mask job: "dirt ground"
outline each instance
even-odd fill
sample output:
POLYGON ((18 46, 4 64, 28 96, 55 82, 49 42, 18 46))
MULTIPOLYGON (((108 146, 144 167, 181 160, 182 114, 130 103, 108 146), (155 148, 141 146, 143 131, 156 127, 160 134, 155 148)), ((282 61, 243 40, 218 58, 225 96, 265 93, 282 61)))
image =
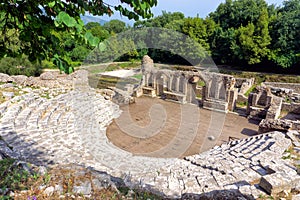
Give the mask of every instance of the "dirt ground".
POLYGON ((138 155, 158 157, 182 157, 202 152, 216 145, 228 142, 229 138, 245 138, 257 134, 258 126, 258 122, 250 121, 246 118, 232 113, 221 113, 200 108, 198 106, 186 104, 184 105, 155 98, 142 97, 136 99, 136 103, 130 105, 122 106, 121 108, 123 112, 119 118, 113 121, 107 128, 107 136, 110 142, 122 149, 138 155))

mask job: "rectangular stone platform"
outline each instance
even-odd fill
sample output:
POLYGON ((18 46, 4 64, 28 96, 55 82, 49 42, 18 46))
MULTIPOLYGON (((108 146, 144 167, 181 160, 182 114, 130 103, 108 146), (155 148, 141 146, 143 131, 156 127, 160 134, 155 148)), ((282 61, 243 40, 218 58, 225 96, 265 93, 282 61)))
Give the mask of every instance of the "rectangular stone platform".
POLYGON ((186 95, 179 93, 172 92, 166 91, 163 92, 163 93, 165 100, 169 100, 184 104, 187 102, 186 99, 186 95))
POLYGON ((156 97, 156 92, 154 88, 150 87, 142 87, 142 89, 143 95, 152 97, 156 97))
POLYGON ((227 113, 228 111, 228 103, 223 101, 211 100, 204 100, 203 103, 203 108, 210 110, 219 111, 219 112, 223 112, 227 113))

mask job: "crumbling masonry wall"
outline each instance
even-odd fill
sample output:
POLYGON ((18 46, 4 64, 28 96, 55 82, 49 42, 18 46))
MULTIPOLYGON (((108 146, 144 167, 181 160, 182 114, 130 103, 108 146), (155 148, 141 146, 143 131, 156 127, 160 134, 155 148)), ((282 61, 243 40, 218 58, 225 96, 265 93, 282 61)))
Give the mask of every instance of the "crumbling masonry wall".
POLYGON ((142 63, 142 69, 143 77, 141 87, 136 92, 136 96, 146 95, 152 97, 158 96, 164 99, 184 103, 188 103, 199 104, 199 101, 196 97, 198 81, 203 80, 206 86, 202 88, 202 103, 204 108, 214 110, 225 112, 234 109, 238 91, 234 88, 235 82, 233 76, 201 71, 174 71, 165 69, 161 70, 154 68, 153 60, 148 56, 144 56, 142 63))

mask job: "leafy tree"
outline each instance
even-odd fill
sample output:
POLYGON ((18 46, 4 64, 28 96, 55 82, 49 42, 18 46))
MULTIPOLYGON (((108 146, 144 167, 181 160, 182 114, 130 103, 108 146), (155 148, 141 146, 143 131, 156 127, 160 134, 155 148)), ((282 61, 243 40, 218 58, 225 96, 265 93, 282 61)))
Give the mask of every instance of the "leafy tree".
POLYGON ((99 25, 100 26, 96 26, 90 29, 90 31, 93 35, 94 36, 98 38, 99 38, 100 41, 102 41, 106 39, 110 36, 110 33, 101 26, 99 25))
POLYGON ((35 76, 40 74, 40 69, 38 65, 34 65, 30 62, 26 56, 22 56, 17 58, 8 57, 2 58, 0 61, 0 71, 1 73, 5 73, 11 75, 18 75, 35 76))
POLYGON ((183 33, 189 36, 196 41, 205 49, 209 52, 208 36, 207 32, 207 28, 205 23, 203 19, 197 17, 195 18, 186 18, 184 21, 182 28, 182 33, 183 33))
POLYGON ((300 0, 292 0, 283 2, 283 7, 278 9, 277 18, 272 21, 272 33, 271 35, 274 42, 272 45, 275 55, 273 59, 277 64, 283 67, 290 67, 294 65, 299 64, 300 60, 300 36, 299 32, 300 28, 300 0))
POLYGON ((126 30, 126 26, 125 22, 115 19, 105 23, 103 27, 106 30, 110 33, 116 33, 114 34, 120 33, 126 30))
POLYGON ((135 22, 134 27, 158 27, 162 28, 173 21, 180 20, 184 19, 184 14, 180 12, 176 12, 172 13, 170 12, 162 11, 162 15, 156 17, 152 19, 143 21, 139 21, 135 22))
POLYGON ((226 2, 220 4, 215 12, 210 13, 210 17, 224 29, 227 29, 232 27, 234 28, 238 28, 242 26, 246 26, 250 23, 256 24, 258 20, 261 13, 262 9, 267 8, 267 4, 265 0, 226 0, 226 2))
POLYGON ((252 23, 250 23, 246 26, 241 26, 236 32, 237 41, 232 44, 231 48, 234 52, 235 56, 241 61, 250 65, 261 63, 265 59, 269 56, 270 52, 269 46, 271 42, 271 38, 269 34, 268 27, 268 14, 266 9, 264 9, 261 14, 258 21, 256 26, 252 23))
POLYGON ((178 19, 180 20, 176 20, 169 22, 171 23, 166 24, 164 28, 169 29, 175 30, 176 31, 181 32, 183 27, 184 21, 184 19, 178 19))
POLYGON ((232 44, 236 41, 236 36, 235 29, 233 28, 224 29, 220 27, 216 27, 214 31, 210 41, 210 45, 212 53, 212 57, 215 62, 221 64, 233 64, 235 59, 235 55, 232 48, 232 44))
POLYGON ((88 22, 85 26, 86 29, 89 30, 95 27, 102 26, 97 22, 88 22))
POLYGON ((84 61, 84 60, 90 52, 90 50, 83 46, 78 46, 76 47, 71 51, 69 56, 71 57, 72 61, 84 61))
MULTIPOLYGON (((64 52, 58 44, 59 40, 56 35, 55 32, 67 31, 71 33, 73 38, 79 40, 85 40, 90 42, 90 44, 96 46, 99 41, 89 32, 85 33, 83 23, 79 16, 88 12, 94 15, 112 14, 114 10, 118 11, 123 15, 129 17, 127 18, 138 20, 139 16, 144 18, 148 18, 152 16, 150 9, 153 6, 157 4, 157 0, 146 0, 142 1, 130 0, 122 0, 121 3, 127 4, 131 8, 123 7, 121 4, 117 5, 111 5, 101 0, 88 1, 76 0, 43 0, 45 1, 34 0, 28 1, 18 0, 12 1, 2 1, 0 5, 0 24, 2 31, 0 55, 1 57, 25 53, 31 61, 54 57, 58 59, 63 56, 64 52), (21 42, 30 44, 24 48, 20 48, 18 52, 12 52, 5 44, 8 40, 9 35, 7 34, 9 29, 15 29, 18 33, 18 37, 21 42)), ((64 71, 71 72, 67 67, 64 71)), ((59 63, 64 63, 62 59, 59 63)))

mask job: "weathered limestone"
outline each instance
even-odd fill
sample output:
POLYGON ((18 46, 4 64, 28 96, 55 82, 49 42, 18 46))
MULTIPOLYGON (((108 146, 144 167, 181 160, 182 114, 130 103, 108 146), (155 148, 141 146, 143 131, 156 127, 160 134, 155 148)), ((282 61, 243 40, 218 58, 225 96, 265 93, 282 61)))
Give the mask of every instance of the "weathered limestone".
POLYGON ((289 130, 292 126, 292 125, 291 121, 286 120, 282 120, 278 119, 277 120, 271 119, 265 119, 261 121, 259 125, 259 133, 264 133, 272 131, 285 131, 285 132, 289 130))
POLYGON ((269 86, 275 88, 284 88, 289 90, 293 90, 293 92, 300 93, 300 84, 294 83, 289 83, 273 82, 264 82, 264 85, 269 86))
POLYGON ((237 91, 241 94, 245 94, 248 90, 249 89, 251 88, 254 83, 255 79, 253 78, 248 78, 250 79, 244 78, 235 78, 235 84, 234 86, 236 89, 237 87, 239 91, 237 91))
POLYGON ((2 83, 13 82, 13 78, 6 74, 0 73, 0 82, 2 83))
POLYGON ((282 107, 281 111, 287 112, 295 114, 300 114, 300 103, 293 103, 295 102, 288 103, 284 103, 286 102, 282 103, 282 107))
POLYGON ((198 72, 188 71, 173 71, 164 69, 160 70, 154 68, 153 60, 148 56, 144 56, 142 63, 142 68, 143 78, 141 88, 137 89, 136 94, 137 97, 143 95, 154 97, 158 96, 164 99, 182 103, 191 103, 199 105, 203 105, 203 108, 225 112, 235 109, 235 102, 237 98, 237 92, 234 88, 235 80, 232 76, 215 73, 196 71, 198 72), (196 97, 197 91, 197 83, 201 80, 205 82, 206 86, 202 88, 202 93, 201 95, 202 99, 201 103, 196 97))
POLYGON ((57 78, 56 74, 52 72, 45 72, 41 74, 40 77, 41 80, 56 80, 57 78))
POLYGON ((274 96, 273 96, 270 107, 269 108, 266 115, 266 119, 278 119, 280 115, 282 107, 282 98, 274 96))
POLYGON ((280 113, 282 105, 282 99, 273 95, 268 87, 257 87, 258 93, 251 93, 248 98, 247 113, 249 118, 258 120, 267 119, 277 119, 280 115, 280 113))
POLYGON ((290 191, 298 185, 300 181, 300 176, 298 176, 296 171, 293 171, 294 173, 287 174, 287 173, 282 172, 270 174, 262 177, 260 181, 259 186, 265 190, 268 194, 273 195, 277 194, 285 190, 288 191, 290 191))
MULTIPOLYGON (((296 170, 288 160, 283 160, 282 155, 293 144, 294 140, 280 132, 267 133, 241 140, 234 140, 215 147, 203 153, 187 157, 183 159, 172 158, 168 159, 137 156, 117 148, 108 140, 105 133, 106 127, 112 120, 120 115, 119 107, 99 94, 88 86, 87 73, 78 71, 75 77, 73 90, 66 89, 60 94, 54 95, 50 98, 42 97, 45 92, 52 94, 53 89, 29 89, 27 94, 15 97, 0 105, 0 135, 8 146, 14 146, 9 151, 19 159, 29 161, 39 165, 56 165, 78 163, 85 167, 90 167, 100 171, 104 171, 123 180, 126 185, 132 188, 142 188, 167 197, 178 198, 193 194, 197 195, 203 193, 212 194, 216 190, 234 190, 244 196, 256 198, 265 192, 276 193, 287 185, 294 187, 299 177, 296 170), (284 183, 273 182, 274 174, 282 179, 285 174, 290 179, 283 179, 284 183), (256 183, 261 182, 261 187, 256 183)), ((74 191, 87 194, 92 192, 97 181, 76 180, 78 184, 74 191)), ((49 188, 46 192, 51 193, 54 188, 49 188)), ((172 88, 177 88, 176 83, 172 88)))
MULTIPOLYGON (((237 189, 245 195, 251 195, 256 199, 259 195, 265 193, 259 186, 252 183, 264 177, 267 179, 269 173, 284 173, 289 174, 290 180, 286 180, 293 188, 297 186, 291 184, 296 182, 300 177, 293 166, 281 159, 283 152, 291 145, 291 141, 285 138, 285 135, 279 132, 260 135, 237 141, 237 140, 216 147, 202 154, 186 157, 185 161, 179 160, 171 165, 158 169, 156 173, 150 173, 143 176, 142 181, 146 188, 152 188, 152 191, 158 190, 170 196, 185 196, 189 194, 194 194, 224 189, 237 189), (169 178, 164 178, 165 175, 169 178)), ((131 179, 138 178, 139 176, 134 175, 131 179)), ((130 185, 131 183, 126 183, 130 185)))

